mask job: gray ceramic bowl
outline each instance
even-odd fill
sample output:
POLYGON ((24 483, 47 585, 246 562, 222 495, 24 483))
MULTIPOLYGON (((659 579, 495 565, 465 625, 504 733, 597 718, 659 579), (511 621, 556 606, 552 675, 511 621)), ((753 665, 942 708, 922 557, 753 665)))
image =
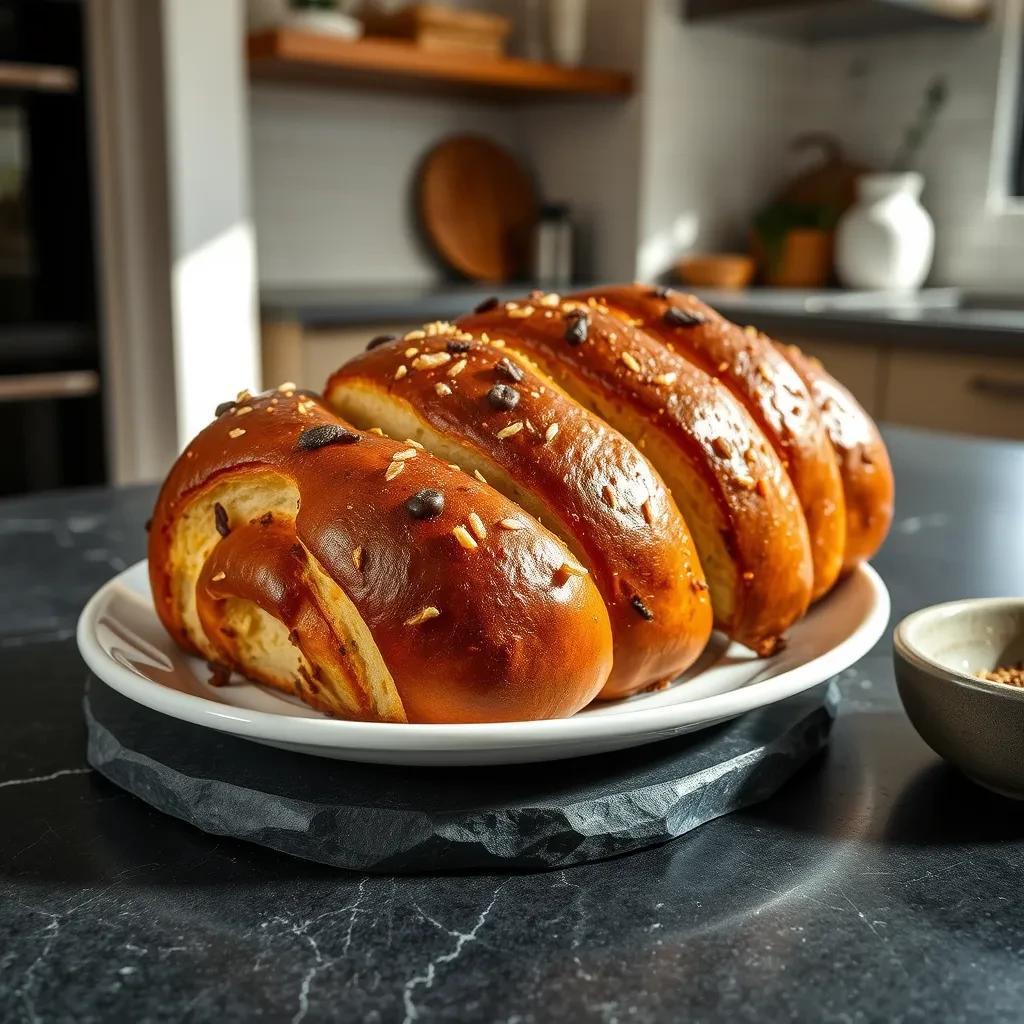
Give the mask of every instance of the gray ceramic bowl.
POLYGON ((973 673, 1024 661, 1024 598, 963 600, 929 607, 907 616, 894 632, 894 660, 899 693, 910 720, 930 747, 981 785, 1004 795, 1024 800, 1024 689, 978 679, 973 673))

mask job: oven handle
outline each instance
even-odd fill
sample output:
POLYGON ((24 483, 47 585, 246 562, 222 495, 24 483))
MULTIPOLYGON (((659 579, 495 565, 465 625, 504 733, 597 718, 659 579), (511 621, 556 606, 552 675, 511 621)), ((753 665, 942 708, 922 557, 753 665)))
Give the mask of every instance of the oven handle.
POLYGON ((78 89, 79 79, 77 68, 68 66, 21 62, 4 61, 0 61, 0 87, 30 91, 66 93, 74 92, 78 89))
POLYGON ((45 399, 58 399, 89 396, 98 393, 100 385, 99 373, 94 370, 81 370, 79 371, 51 372, 34 374, 0 375, 0 404, 45 399))

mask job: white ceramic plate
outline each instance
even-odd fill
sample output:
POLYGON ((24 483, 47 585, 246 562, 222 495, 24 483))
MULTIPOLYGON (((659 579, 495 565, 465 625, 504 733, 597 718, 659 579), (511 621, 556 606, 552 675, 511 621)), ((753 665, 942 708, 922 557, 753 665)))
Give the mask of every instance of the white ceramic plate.
POLYGON ((245 682, 221 688, 209 686, 207 665, 179 650, 161 626, 152 605, 145 562, 139 562, 108 582, 89 600, 78 622, 77 641, 87 665, 101 680, 130 699, 169 716, 254 741, 299 752, 355 761, 415 765, 504 764, 555 760, 637 746, 710 726, 798 693, 833 676, 854 663, 872 647, 888 624, 889 595, 879 576, 866 565, 850 576, 791 630, 783 652, 763 660, 716 634, 696 665, 668 689, 615 702, 595 705, 568 719, 472 725, 431 725, 352 722, 330 719, 277 692, 245 682))

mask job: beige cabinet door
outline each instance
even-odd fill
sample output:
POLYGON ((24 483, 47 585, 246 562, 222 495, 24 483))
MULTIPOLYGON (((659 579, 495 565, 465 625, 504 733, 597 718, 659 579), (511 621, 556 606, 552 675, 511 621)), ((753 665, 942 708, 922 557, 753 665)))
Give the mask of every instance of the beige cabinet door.
POLYGON ((413 328, 407 324, 375 324, 352 327, 305 330, 299 324, 288 321, 264 322, 262 332, 263 379, 269 388, 283 381, 291 381, 303 388, 321 391, 331 373, 355 355, 364 350, 369 339, 384 334, 403 334, 413 328))
POLYGON ((868 413, 875 417, 880 417, 887 352, 869 343, 853 343, 814 339, 806 336, 786 336, 776 339, 787 343, 797 345, 807 354, 818 358, 829 372, 852 392, 868 413))
POLYGON ((892 352, 883 416, 889 422, 964 433, 1024 440, 1024 357, 1005 357, 945 354, 905 350, 892 352))
POLYGON ((351 328, 314 330, 306 333, 303 354, 302 372, 304 379, 310 382, 307 386, 317 391, 322 390, 329 376, 344 363, 365 349, 368 342, 375 337, 382 335, 400 335, 412 330, 415 325, 390 323, 386 324, 363 325, 351 328))

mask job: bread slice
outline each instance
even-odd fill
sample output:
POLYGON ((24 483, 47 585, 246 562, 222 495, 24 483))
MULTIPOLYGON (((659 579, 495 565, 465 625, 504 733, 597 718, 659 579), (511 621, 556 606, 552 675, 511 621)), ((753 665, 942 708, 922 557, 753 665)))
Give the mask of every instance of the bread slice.
POLYGON ((583 302, 544 297, 491 305, 458 321, 458 327, 474 336, 497 340, 530 359, 578 401, 632 441, 647 456, 669 488, 693 536, 710 591, 716 623, 732 637, 762 654, 773 652, 785 630, 805 612, 811 596, 813 567, 806 523, 792 483, 779 458, 750 415, 724 385, 641 330, 614 316, 595 299, 583 302))
POLYGON ((344 418, 362 428, 378 426, 395 438, 410 438, 443 459, 485 479, 556 533, 590 571, 607 607, 612 628, 614 656, 612 674, 599 696, 614 699, 672 679, 692 664, 708 641, 713 619, 706 584, 687 526, 657 472, 631 442, 577 403, 516 353, 445 325, 432 325, 365 353, 340 368, 326 384, 325 399, 344 418))
POLYGON ((640 328, 724 384, 744 406, 773 447, 791 479, 806 520, 814 565, 813 600, 824 595, 834 584, 842 567, 846 528, 843 486, 825 426, 804 382, 767 337, 753 328, 739 328, 695 297, 671 290, 637 284, 605 287, 567 297, 584 301, 592 297, 616 316, 640 328))
POLYGON ((801 377, 818 409, 833 447, 843 487, 846 510, 846 525, 842 572, 847 573, 876 553, 887 535, 893 516, 895 483, 890 461, 884 442, 873 420, 848 390, 827 372, 819 361, 802 353, 795 345, 779 345, 778 350, 790 363, 801 377))
POLYGON ((592 701, 611 670, 611 630, 603 601, 590 577, 559 539, 489 486, 410 445, 353 430, 313 398, 287 387, 281 392, 241 397, 195 438, 173 467, 159 494, 149 536, 149 570, 156 611, 180 645, 216 664, 218 679, 232 669, 295 694, 314 708, 339 717, 392 722, 483 722, 566 717, 592 701), (429 490, 438 497, 425 505, 420 495, 429 490))

